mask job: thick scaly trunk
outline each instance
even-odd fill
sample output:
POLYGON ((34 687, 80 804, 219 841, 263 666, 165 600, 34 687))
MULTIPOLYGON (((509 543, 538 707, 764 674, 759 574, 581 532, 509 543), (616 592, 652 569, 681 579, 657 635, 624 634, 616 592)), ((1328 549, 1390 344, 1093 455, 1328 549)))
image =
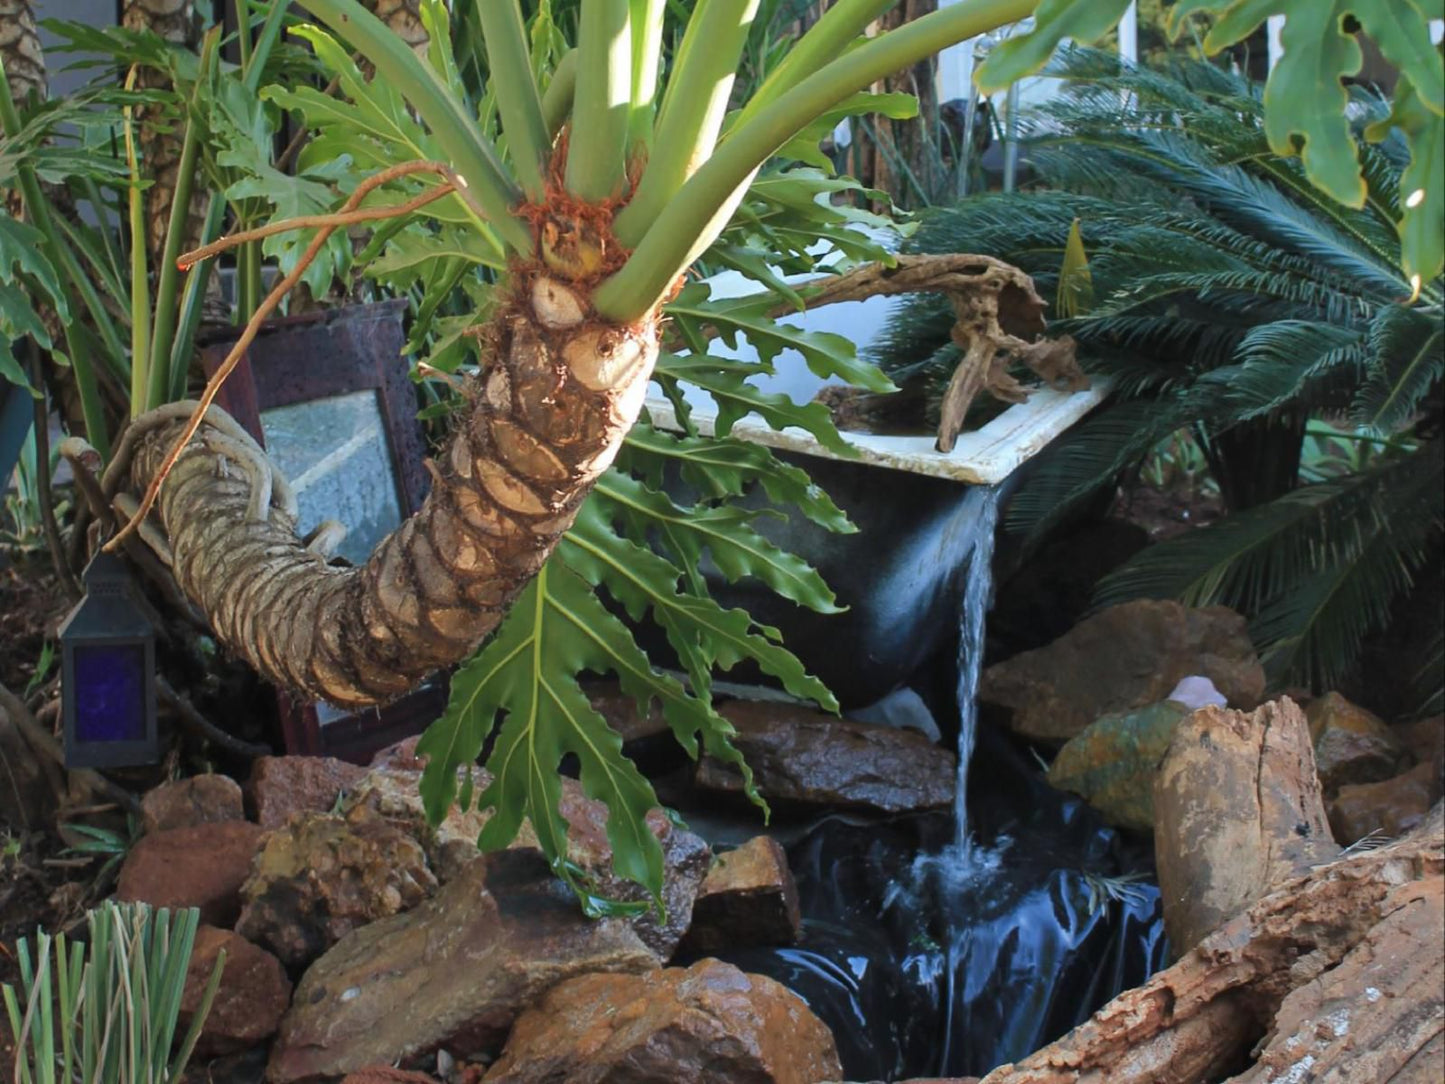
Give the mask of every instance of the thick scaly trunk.
MULTIPOLYGON (((485 329, 489 358, 467 391, 470 402, 434 471, 434 486, 421 511, 378 546, 365 567, 331 568, 297 539, 291 517, 277 508, 248 519, 253 485, 235 463, 228 463, 223 440, 190 444, 163 486, 158 505, 180 585, 209 618, 220 639, 278 685, 341 705, 358 706, 395 698, 434 669, 464 658, 500 622, 510 603, 542 565, 601 473, 608 467, 640 409, 659 346, 655 317, 628 327, 607 324, 590 312, 584 288, 575 290, 551 273, 521 266, 513 271, 510 298, 485 329)), ((177 432, 170 425, 149 435, 138 449, 130 480, 143 491, 177 432)))
POLYGON ((424 56, 429 44, 429 37, 420 17, 421 0, 362 0, 363 5, 375 15, 415 51, 424 56))
POLYGON ((47 97, 46 67, 30 0, 0 0, 0 56, 3 60, 11 96, 20 107, 32 93, 39 101, 47 97))
MULTIPOLYGON (((162 126, 153 123, 145 109, 139 109, 139 140, 146 174, 154 183, 145 195, 148 264, 153 270, 159 267, 163 257, 166 233, 178 179, 184 133, 183 126, 168 123, 162 126)), ((151 31, 176 46, 193 51, 199 47, 201 26, 195 12, 193 0, 126 0, 122 19, 125 29, 151 31)), ((183 249, 190 249, 199 244, 208 202, 204 186, 197 185, 191 200, 183 249)), ((136 83, 140 89, 169 88, 169 80, 159 71, 141 70, 136 83)))

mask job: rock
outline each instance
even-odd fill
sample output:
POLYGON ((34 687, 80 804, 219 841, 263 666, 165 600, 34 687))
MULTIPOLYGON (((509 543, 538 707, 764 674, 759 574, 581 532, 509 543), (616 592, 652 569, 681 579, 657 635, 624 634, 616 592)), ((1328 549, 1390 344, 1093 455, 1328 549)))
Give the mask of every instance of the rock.
POLYGON ((1441 795, 1433 763, 1424 763, 1390 780, 1343 786, 1328 807, 1330 826, 1336 840, 1343 845, 1350 845, 1376 833, 1389 837, 1400 836, 1422 822, 1441 795))
POLYGON ((742 947, 795 944, 801 935, 801 918, 796 886, 783 847, 772 837, 758 836, 734 849, 717 856, 693 903, 692 922, 681 948, 689 954, 702 955, 742 947))
POLYGON ((1206 706, 1178 723, 1156 777, 1154 798, 1156 863, 1163 900, 1165 926, 1176 958, 1281 882, 1334 859, 1340 853, 1327 824, 1305 713, 1286 697, 1247 713, 1206 706))
POLYGON ((651 701, 647 715, 638 710, 636 698, 623 692, 618 682, 588 682, 584 689, 591 705, 623 739, 624 743, 631 743, 669 733, 670 728, 657 701, 651 701))
POLYGON ((522 851, 494 854, 472 863, 428 901, 409 911, 352 931, 310 967, 300 983, 272 1054, 267 1080, 279 1084, 336 1076, 368 1066, 416 1058, 443 1047, 459 1058, 499 1048, 517 1014, 557 982, 588 972, 638 972, 654 969, 659 961, 623 918, 585 919, 570 891, 534 853, 522 851))
POLYGON ((369 768, 394 768, 419 772, 424 768, 427 758, 417 756, 416 748, 423 735, 417 734, 401 740, 376 752, 370 761, 369 768))
POLYGON ((262 1043, 275 1033, 290 1002, 292 988, 279 959, 235 933, 202 924, 197 931, 183 990, 179 1030, 184 1035, 199 1007, 218 955, 224 949, 226 958, 219 987, 195 1048, 197 1056, 208 1057, 232 1053, 262 1043))
POLYGON ((1048 769, 1047 778, 1050 785, 1080 795, 1113 825, 1144 833, 1154 832, 1153 786, 1158 765, 1167 750, 1177 724, 1191 713, 1188 707, 1170 699, 1127 713, 1101 717, 1063 745, 1048 769))
POLYGON ((242 935, 272 950, 288 967, 303 967, 354 929, 414 907, 433 892, 438 884, 417 841, 380 818, 349 820, 330 813, 301 813, 269 834, 241 891, 244 902, 237 928, 242 935))
POLYGON ((268 829, 280 828, 294 814, 300 812, 331 812, 335 807, 339 795, 350 788, 367 773, 365 768, 329 757, 283 756, 258 758, 253 767, 248 789, 258 823, 268 829))
MULTIPOLYGON (((450 809, 442 823, 434 829, 427 822, 419 791, 419 772, 384 767, 373 771, 355 787, 348 801, 348 817, 356 816, 358 810, 368 809, 420 840, 441 883, 447 883, 480 857, 475 842, 491 811, 450 809)), ((641 937, 664 960, 669 959, 690 922, 693 900, 711 862, 711 852, 700 837, 675 825, 659 808, 648 814, 647 823, 662 847, 664 859, 663 898, 667 918, 663 923, 652 909, 633 920, 641 937)), ((586 798, 578 781, 563 778, 559 808, 568 822, 568 859, 583 870, 600 896, 638 902, 647 900, 645 890, 613 872, 612 851, 606 832, 607 810, 601 802, 586 798)), ((509 849, 540 854, 540 845, 529 821, 525 821, 509 849)), ((479 768, 474 775, 478 792, 488 785, 491 777, 479 768)))
POLYGON ((1445 766, 1445 716, 1435 716, 1404 723, 1398 723, 1391 727, 1393 733, 1409 751, 1417 764, 1437 764, 1445 766))
POLYGON ((161 784, 151 790, 143 797, 141 805, 143 829, 148 833, 195 826, 201 824, 245 819, 243 796, 240 786, 228 776, 210 773, 161 784))
POLYGON ((1391 778, 1408 765, 1409 753, 1400 738, 1379 718, 1336 693, 1331 692, 1310 702, 1307 712, 1322 787, 1327 795, 1335 795, 1343 785, 1382 781, 1391 778))
POLYGON ((982 676, 979 700, 1012 711, 1011 729, 1029 740, 1059 746, 1101 716, 1132 711, 1165 699, 1185 676, 1206 676, 1233 707, 1252 709, 1264 694, 1265 674, 1248 635, 1245 618, 1223 607, 1191 609, 1168 600, 1139 600, 1113 606, 1083 621, 1047 647, 1018 655, 988 668, 982 676))
POLYGON ((694 1084, 811 1084, 842 1076, 832 1034, 798 996, 773 980, 745 973, 730 964, 707 958, 686 969, 667 969, 640 975, 584 975, 558 985, 518 1018, 503 1055, 484 1078, 485 1084, 539 1084, 566 1081, 570 1084, 661 1084, 682 1081, 694 1084))
MULTIPOLYGON (((949 806, 953 799, 957 759, 918 732, 839 719, 817 711, 776 702, 732 700, 719 710, 737 730, 734 742, 753 771, 756 788, 769 801, 893 813, 949 806)), ((744 780, 734 765, 704 755, 697 766, 696 783, 702 789, 741 794, 744 780)))
POLYGON ((384 1065, 366 1067, 347 1074, 340 1084, 437 1084, 435 1078, 426 1073, 399 1069, 384 1065))
POLYGON ((121 901, 142 901, 154 906, 171 908, 198 907, 202 923, 225 928, 233 927, 241 908, 240 890, 250 871, 251 863, 265 833, 259 826, 243 821, 224 821, 168 830, 143 836, 132 848, 121 867, 115 898, 121 901))

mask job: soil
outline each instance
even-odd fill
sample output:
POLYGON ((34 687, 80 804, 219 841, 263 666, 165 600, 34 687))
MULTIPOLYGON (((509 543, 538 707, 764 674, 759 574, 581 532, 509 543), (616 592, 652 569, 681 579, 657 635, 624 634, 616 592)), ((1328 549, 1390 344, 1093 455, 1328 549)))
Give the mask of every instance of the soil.
POLYGON ((1223 517, 1224 511, 1219 494, 1194 486, 1163 490, 1141 483, 1121 489, 1109 516, 1140 525, 1147 531, 1151 542, 1159 542, 1187 533, 1193 529, 1211 524, 1223 517))
POLYGON ((4 555, 0 557, 0 644, 0 683, 17 695, 22 695, 33 678, 47 638, 53 640, 56 629, 71 607, 45 558, 24 558, 8 564, 4 555))

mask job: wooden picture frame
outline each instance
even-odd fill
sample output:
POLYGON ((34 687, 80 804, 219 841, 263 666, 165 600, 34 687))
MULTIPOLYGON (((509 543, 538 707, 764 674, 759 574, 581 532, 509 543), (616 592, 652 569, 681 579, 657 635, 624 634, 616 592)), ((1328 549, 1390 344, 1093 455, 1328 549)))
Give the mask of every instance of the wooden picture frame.
MULTIPOLYGON (((419 509, 429 487, 423 435, 417 417, 417 398, 403 357, 405 298, 371 304, 311 313, 270 322, 256 338, 220 390, 216 401, 265 448, 268 428, 277 436, 276 419, 303 420, 308 406, 318 415, 312 433, 341 420, 336 413, 365 420, 373 402, 379 429, 369 427, 344 443, 372 456, 371 469, 389 467, 395 492, 372 490, 379 497, 373 530, 385 533, 397 524, 384 521, 393 507, 398 524, 419 509)), ((441 714, 447 700, 447 679, 441 674, 417 690, 384 707, 351 712, 299 700, 278 689, 278 707, 287 753, 326 756, 365 763, 375 751, 416 733, 441 714)), ((202 339, 202 361, 208 377, 221 365, 240 331, 226 328, 223 333, 202 339)), ((308 518, 328 518, 324 493, 310 499, 300 490, 303 531, 315 525, 308 518)), ((306 449, 268 448, 295 484, 287 467, 306 464, 306 449)))

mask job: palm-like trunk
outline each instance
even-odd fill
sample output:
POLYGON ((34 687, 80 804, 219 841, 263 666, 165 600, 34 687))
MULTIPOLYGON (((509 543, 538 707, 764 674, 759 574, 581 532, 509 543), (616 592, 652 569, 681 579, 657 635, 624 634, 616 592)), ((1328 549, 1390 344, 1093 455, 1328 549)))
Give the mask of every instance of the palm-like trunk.
MULTIPOLYGON (((547 273, 525 268, 514 271, 512 299, 486 328, 491 358, 467 391, 471 403, 434 471, 434 486, 421 511, 384 541, 363 568, 335 569, 302 546, 290 515, 273 508, 265 519, 248 519, 251 481, 202 440, 190 445, 167 480, 158 503, 181 586, 210 618, 225 645, 282 687, 346 706, 373 704, 398 696, 435 668, 463 659, 501 620, 511 602, 542 565, 601 473, 607 468, 640 409, 658 348, 658 324, 652 316, 632 326, 612 325, 592 315, 584 292, 547 273)), ((138 449, 131 482, 144 490, 176 434, 175 426, 152 433, 138 449)))
POLYGON ((0 55, 3 59, 11 96, 21 106, 31 94, 42 100, 47 96, 46 67, 30 0, 0 0, 0 55))
POLYGON ((421 0, 362 0, 363 5, 380 19, 394 33, 415 51, 424 55, 429 43, 429 37, 420 17, 421 0))
MULTIPOLYGON (((181 161, 183 126, 172 125, 158 126, 143 108, 136 113, 139 119, 139 140, 147 176, 154 182, 146 194, 146 243, 149 266, 154 269, 160 267, 181 161)), ((126 0, 122 20, 124 28, 151 32, 179 47, 193 51, 199 47, 201 27, 192 0, 126 0)), ((198 185, 188 211, 184 248, 189 249, 199 243, 207 208, 208 194, 198 185)), ((162 73, 151 70, 141 70, 136 82, 140 89, 168 88, 169 82, 162 73)))

